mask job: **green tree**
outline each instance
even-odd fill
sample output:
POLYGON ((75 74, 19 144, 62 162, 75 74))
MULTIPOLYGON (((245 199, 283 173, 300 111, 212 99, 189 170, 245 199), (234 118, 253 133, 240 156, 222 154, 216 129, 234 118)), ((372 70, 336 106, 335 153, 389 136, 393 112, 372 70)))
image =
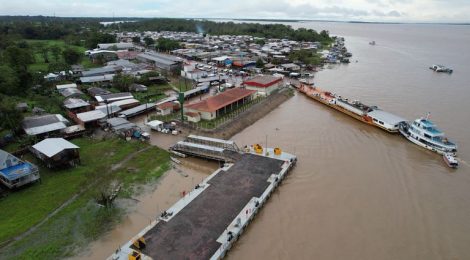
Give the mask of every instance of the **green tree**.
POLYGON ((105 33, 95 32, 88 35, 86 41, 86 47, 91 49, 96 48, 99 43, 115 43, 116 41, 116 37, 113 35, 105 33))
POLYGON ((72 48, 66 48, 62 53, 64 60, 68 65, 78 64, 82 58, 82 54, 78 51, 72 48))
POLYGON ((138 36, 134 36, 136 37, 132 37, 132 42, 135 43, 140 44, 141 42, 141 38, 138 36))
POLYGON ((169 51, 181 48, 180 43, 177 41, 169 39, 164 38, 160 38, 157 40, 156 49, 158 51, 169 51))
POLYGON ((147 36, 147 37, 144 38, 145 45, 148 46, 149 46, 155 43, 155 40, 152 38, 147 36))
POLYGON ((121 91, 129 91, 129 88, 132 83, 134 83, 134 79, 135 80, 133 76, 120 73, 116 75, 115 75, 113 79, 113 86, 121 91))
POLYGON ((34 61, 32 53, 30 49, 20 48, 16 46, 13 45, 6 48, 3 54, 3 57, 6 62, 17 70, 20 69, 26 70, 27 69, 27 65, 32 64, 34 61))
POLYGON ((18 78, 18 76, 15 70, 14 70, 10 67, 6 65, 1 65, 0 68, 0 93, 2 93, 6 95, 16 95, 20 91, 19 86, 20 88, 20 82, 18 78))
POLYGON ((55 72, 66 71, 70 69, 70 67, 67 63, 61 62, 53 62, 48 65, 48 70, 52 72, 55 72))
POLYGON ((256 62, 256 67, 259 68, 263 68, 264 64, 263 60, 260 58, 258 58, 256 62))
POLYGON ((21 123, 23 119, 23 114, 19 111, 16 108, 16 103, 12 100, 6 97, 0 97, 0 126, 3 128, 11 130, 17 130, 21 125, 21 123))
POLYGON ((62 50, 58 45, 52 45, 51 47, 50 45, 50 50, 54 58, 55 62, 58 62, 60 58, 62 50))
POLYGON ((259 45, 265 45, 265 41, 262 39, 257 39, 253 42, 259 45))

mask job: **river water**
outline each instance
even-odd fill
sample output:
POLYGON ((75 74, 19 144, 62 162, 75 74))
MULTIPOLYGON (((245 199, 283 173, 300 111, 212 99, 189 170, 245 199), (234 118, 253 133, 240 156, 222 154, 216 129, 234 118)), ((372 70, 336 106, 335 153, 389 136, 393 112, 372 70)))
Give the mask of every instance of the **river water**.
MULTIPOLYGON (((347 48, 354 54, 350 65, 336 65, 315 75, 316 85, 349 98, 360 100, 411 120, 431 112, 431 118, 453 140, 458 144, 461 167, 457 170, 448 169, 440 156, 417 147, 398 135, 393 135, 353 119, 301 95, 296 95, 266 116, 234 137, 239 146, 256 143, 279 147, 298 156, 298 164, 275 193, 229 254, 227 259, 470 259, 470 101, 470 26, 360 24, 311 22, 307 23, 292 23, 292 27, 304 27, 329 30, 331 34, 345 36, 347 48), (427 68, 434 63, 441 63, 455 69, 452 75, 434 73, 427 68), (377 41, 374 47, 367 43, 373 40, 377 41)), ((149 216, 158 211, 157 206, 167 207, 178 199, 178 192, 193 186, 195 177, 198 182, 214 168, 214 164, 202 163, 207 169, 190 170, 188 179, 173 173, 167 174, 155 191, 143 196, 142 201, 126 221, 106 236, 93 244, 90 252, 83 257, 97 259, 111 254, 115 248, 133 236, 146 225, 149 216)))
POLYGON ((388 134, 381 130, 364 124, 301 95, 296 95, 264 118, 234 137, 238 144, 265 142, 267 136, 269 146, 278 146, 299 156, 299 163, 229 254, 227 259, 470 259, 470 101, 470 26, 357 24, 337 23, 292 23, 293 27, 304 27, 329 30, 331 34, 345 36, 348 49, 353 53, 353 62, 316 73, 316 85, 349 98, 360 100, 411 120, 431 112, 431 119, 459 145, 459 155, 462 160, 459 170, 450 170, 438 155, 413 145, 400 136, 388 134), (434 63, 442 63, 455 69, 452 75, 434 73, 427 68, 434 63), (377 41, 375 47, 367 43, 373 40, 377 41))

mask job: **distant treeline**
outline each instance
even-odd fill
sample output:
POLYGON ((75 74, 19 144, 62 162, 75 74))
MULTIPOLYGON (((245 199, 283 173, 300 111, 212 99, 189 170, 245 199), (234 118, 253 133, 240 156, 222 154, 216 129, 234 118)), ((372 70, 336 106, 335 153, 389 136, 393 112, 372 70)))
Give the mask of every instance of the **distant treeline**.
POLYGON ((111 30, 134 31, 181 31, 205 33, 213 35, 250 35, 259 37, 274 38, 285 38, 300 41, 318 41, 324 43, 330 43, 331 39, 327 31, 316 32, 315 30, 302 28, 295 30, 291 26, 280 24, 239 23, 229 22, 217 22, 205 20, 185 19, 157 18, 159 19, 145 19, 130 23, 112 24, 106 28, 111 30))
MULTIPOLYGON (((285 38, 300 41, 318 41, 324 43, 330 43, 331 39, 327 31, 316 32, 315 30, 302 28, 294 30, 291 26, 280 24, 239 23, 229 22, 217 22, 205 20, 189 19, 155 18, 156 19, 130 18, 72 18, 56 17, 34 16, 0 16, 0 36, 9 38, 26 39, 63 39, 78 44, 94 33, 101 31, 111 33, 117 31, 181 31, 207 33, 214 35, 250 35, 259 37, 274 38, 285 38), (127 20, 135 22, 123 23, 118 23, 105 26, 99 23, 105 21, 113 21, 115 20, 123 21, 127 20)), ((90 42, 86 47, 94 47, 90 42)))

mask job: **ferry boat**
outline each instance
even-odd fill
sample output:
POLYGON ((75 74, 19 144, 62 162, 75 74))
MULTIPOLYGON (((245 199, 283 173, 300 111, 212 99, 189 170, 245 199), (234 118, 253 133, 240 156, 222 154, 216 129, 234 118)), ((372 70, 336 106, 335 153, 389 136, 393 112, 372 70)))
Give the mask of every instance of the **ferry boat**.
POLYGON ((454 71, 450 68, 446 67, 442 65, 433 65, 429 68, 432 70, 436 72, 442 72, 449 73, 449 74, 453 72, 454 71))
POLYGON ((446 153, 443 156, 443 158, 447 165, 451 168, 458 168, 459 164, 457 160, 453 155, 446 153))
POLYGON ((298 91, 315 100, 363 122, 380 128, 388 132, 394 133, 398 133, 399 129, 399 122, 405 122, 406 120, 398 116, 379 109, 377 106, 369 106, 364 104, 357 100, 352 101, 330 92, 324 91, 317 87, 302 84, 298 87, 298 91))
POLYGON ((455 155, 457 152, 457 145, 446 138, 443 132, 438 129, 433 122, 429 120, 429 115, 425 118, 420 118, 411 123, 409 122, 404 122, 400 123, 399 128, 400 133, 406 138, 410 141, 418 145, 427 149, 443 155, 446 154, 455 155))

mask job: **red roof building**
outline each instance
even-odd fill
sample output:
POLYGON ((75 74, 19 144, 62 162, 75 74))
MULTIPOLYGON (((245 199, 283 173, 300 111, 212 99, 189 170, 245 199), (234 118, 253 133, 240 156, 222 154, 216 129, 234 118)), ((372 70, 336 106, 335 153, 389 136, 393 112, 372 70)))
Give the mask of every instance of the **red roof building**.
POLYGON ((225 91, 215 96, 206 99, 199 102, 187 105, 184 108, 185 112, 196 112, 200 114, 202 119, 209 120, 215 119, 216 117, 224 114, 233 110, 247 102, 251 100, 256 91, 247 89, 239 88, 234 88, 225 91))
POLYGON ((266 75, 262 75, 264 76, 257 76, 251 79, 244 81, 244 86, 245 84, 246 89, 258 91, 258 94, 264 95, 268 95, 272 92, 280 87, 283 81, 283 79, 279 77, 277 77, 266 75))

